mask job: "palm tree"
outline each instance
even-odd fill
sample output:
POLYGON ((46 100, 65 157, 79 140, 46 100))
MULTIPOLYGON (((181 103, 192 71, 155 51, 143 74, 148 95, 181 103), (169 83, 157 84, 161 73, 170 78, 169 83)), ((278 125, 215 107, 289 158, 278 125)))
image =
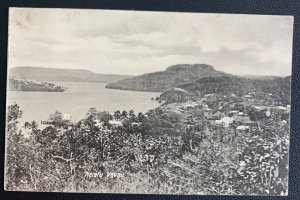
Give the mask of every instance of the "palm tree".
POLYGON ((139 112, 138 115, 138 121, 141 122, 144 118, 144 116, 142 112, 139 112))
POLYGON ((133 110, 130 110, 129 112, 129 116, 130 120, 135 120, 136 118, 136 116, 133 110))
POLYGON ((121 116, 121 112, 118 110, 114 112, 114 118, 115 120, 119 120, 121 116))
POLYGON ((38 126, 38 125, 34 120, 31 122, 31 126, 32 130, 36 130, 38 126))
POLYGON ((31 124, 29 122, 25 122, 24 126, 22 127, 26 129, 30 129, 31 128, 31 124))
POLYGON ((128 113, 125 111, 123 111, 121 115, 121 116, 124 120, 126 118, 127 120, 128 116, 127 117, 128 113))

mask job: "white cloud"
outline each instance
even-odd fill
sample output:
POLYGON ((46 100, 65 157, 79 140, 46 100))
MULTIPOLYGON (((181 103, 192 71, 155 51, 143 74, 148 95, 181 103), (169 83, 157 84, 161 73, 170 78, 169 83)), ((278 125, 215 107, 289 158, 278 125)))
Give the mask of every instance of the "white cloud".
POLYGON ((232 73, 239 73, 283 75, 289 75, 291 68, 292 22, 292 18, 285 16, 232 15, 216 14, 182 13, 146 12, 126 11, 90 10, 15 8, 10 10, 9 47, 9 67, 22 66, 37 66, 71 68, 83 68, 101 73, 137 74, 163 70, 171 64, 186 63, 205 63, 214 65, 217 69, 232 73))

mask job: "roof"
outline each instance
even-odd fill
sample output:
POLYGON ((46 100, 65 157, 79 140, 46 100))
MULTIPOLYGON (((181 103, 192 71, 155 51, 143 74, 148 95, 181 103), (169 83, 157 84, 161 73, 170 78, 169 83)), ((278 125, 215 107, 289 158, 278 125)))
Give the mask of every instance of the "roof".
POLYGON ((282 106, 277 106, 274 108, 281 110, 287 110, 287 108, 282 106))
POLYGON ((249 116, 234 116, 235 121, 238 121, 242 123, 255 123, 255 121, 251 121, 249 116))
POLYGON ((122 126, 123 125, 122 121, 113 120, 109 120, 109 123, 112 125, 117 125, 122 126))
POLYGON ((213 93, 211 94, 207 94, 203 96, 207 97, 217 96, 217 94, 213 93))
POLYGON ((245 114, 242 112, 238 112, 237 115, 239 116, 243 116, 245 114))
POLYGON ((235 118, 229 117, 223 117, 222 119, 218 120, 216 120, 216 123, 223 123, 226 128, 227 126, 228 128, 229 124, 233 123, 234 119, 235 118))
POLYGON ((217 116, 221 114, 223 114, 219 111, 218 111, 211 116, 217 116))
POLYGON ((249 129, 249 126, 242 125, 235 128, 238 130, 245 130, 249 129))

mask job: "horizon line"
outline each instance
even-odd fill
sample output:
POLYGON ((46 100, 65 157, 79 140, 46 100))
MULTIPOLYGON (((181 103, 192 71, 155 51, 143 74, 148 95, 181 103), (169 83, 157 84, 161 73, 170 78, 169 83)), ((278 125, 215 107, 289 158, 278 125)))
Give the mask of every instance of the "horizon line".
POLYGON ((202 63, 203 64, 196 63, 192 64, 184 63, 180 64, 176 64, 170 65, 165 68, 165 70, 160 71, 156 71, 144 73, 138 74, 126 74, 108 73, 103 73, 95 72, 91 70, 83 68, 59 68, 55 67, 37 66, 18 66, 7 68, 10 69, 6 72, 9 73, 9 70, 16 68, 42 68, 46 69, 63 70, 82 70, 94 73, 94 74, 109 75, 113 75, 130 76, 139 76, 141 75, 164 71, 169 67, 177 65, 207 65, 212 66, 214 70, 219 71, 233 75, 238 76, 263 76, 268 77, 272 76, 277 77, 285 77, 292 76, 292 73, 287 75, 275 75, 267 74, 269 75, 263 74, 242 74, 238 73, 236 74, 223 71, 216 69, 213 65, 202 63))

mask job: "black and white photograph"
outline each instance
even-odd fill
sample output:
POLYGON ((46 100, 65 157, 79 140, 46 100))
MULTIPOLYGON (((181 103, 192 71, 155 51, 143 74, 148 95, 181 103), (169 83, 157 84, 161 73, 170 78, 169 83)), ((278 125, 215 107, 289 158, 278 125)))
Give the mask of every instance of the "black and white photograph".
POLYGON ((7 74, 4 189, 10 191, 143 194, 190 195, 235 195, 288 196, 292 64, 293 16, 178 12, 90 9, 32 8, 11 7, 9 11, 7 74))

